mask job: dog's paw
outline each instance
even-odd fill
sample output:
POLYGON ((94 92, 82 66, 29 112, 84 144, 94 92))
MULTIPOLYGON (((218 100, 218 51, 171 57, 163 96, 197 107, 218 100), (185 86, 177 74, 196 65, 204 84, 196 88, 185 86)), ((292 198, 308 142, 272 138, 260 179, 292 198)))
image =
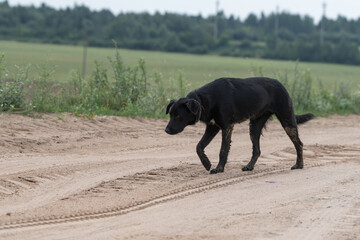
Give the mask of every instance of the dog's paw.
POLYGON ((254 168, 254 166, 251 166, 247 165, 243 167, 242 170, 243 171, 252 171, 254 168))
POLYGON ((214 168, 216 169, 212 169, 210 172, 210 174, 215 174, 219 173, 224 172, 224 169, 222 168, 214 168))
POLYGON ((303 165, 301 165, 295 164, 295 165, 291 167, 291 170, 299 169, 303 169, 303 165))

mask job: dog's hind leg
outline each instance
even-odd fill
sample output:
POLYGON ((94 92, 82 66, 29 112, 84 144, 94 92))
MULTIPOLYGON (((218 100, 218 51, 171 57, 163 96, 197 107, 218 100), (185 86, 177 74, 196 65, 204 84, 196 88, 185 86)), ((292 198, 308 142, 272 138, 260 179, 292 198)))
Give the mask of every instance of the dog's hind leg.
POLYGON ((262 131, 262 130, 270 116, 273 115, 270 113, 266 113, 260 117, 256 119, 250 120, 250 136, 253 146, 252 158, 248 164, 241 169, 244 171, 252 171, 257 161, 257 160, 261 153, 260 148, 260 138, 262 131))
POLYGON ((204 150, 208 144, 212 141, 212 139, 216 136, 220 129, 217 125, 214 125, 208 124, 206 128, 205 132, 203 136, 197 145, 196 150, 199 157, 205 169, 209 171, 211 167, 211 164, 208 158, 204 152, 204 150))
POLYGON ((219 158, 219 162, 216 168, 211 170, 210 174, 215 174, 221 172, 223 172, 227 161, 228 154, 230 149, 231 139, 233 129, 233 125, 230 125, 230 126, 222 130, 222 141, 220 153, 219 158))
POLYGON ((296 164, 290 168, 293 170, 296 169, 302 169, 304 164, 303 163, 303 144, 300 139, 299 137, 298 130, 296 122, 295 115, 293 114, 289 117, 285 118, 282 116, 277 114, 276 116, 277 116, 283 127, 285 131, 293 143, 295 147, 297 153, 297 157, 296 164))
POLYGON ((299 138, 298 134, 298 130, 297 127, 285 127, 284 129, 296 148, 297 156, 296 164, 291 167, 291 170, 298 169, 302 169, 304 164, 303 163, 303 144, 299 138))

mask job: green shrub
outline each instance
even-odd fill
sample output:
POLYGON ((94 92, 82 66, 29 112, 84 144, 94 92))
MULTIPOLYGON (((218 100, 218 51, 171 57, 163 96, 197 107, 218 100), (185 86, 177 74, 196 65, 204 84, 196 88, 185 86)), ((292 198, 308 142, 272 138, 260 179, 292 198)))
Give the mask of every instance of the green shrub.
POLYGON ((34 79, 29 81, 29 87, 30 107, 34 110, 40 112, 55 112, 59 108, 59 104, 57 100, 59 92, 60 86, 56 85, 52 79, 54 75, 55 71, 55 66, 46 61, 46 62, 42 64, 36 65, 37 77, 34 79))
POLYGON ((360 90, 357 90, 352 96, 352 100, 355 112, 356 113, 358 113, 359 115, 360 111, 360 90))
POLYGON ((25 97, 24 88, 25 84, 28 80, 28 72, 29 68, 28 66, 23 68, 15 65, 16 71, 15 77, 9 77, 7 73, 4 61, 4 57, 3 53, 0 57, 0 111, 13 111, 22 109, 24 106, 25 97))
POLYGON ((133 67, 125 66, 120 56, 118 49, 116 47, 116 53, 114 59, 108 58, 111 64, 114 75, 114 82, 112 88, 113 100, 112 104, 114 108, 121 111, 122 109, 127 107, 128 104, 135 105, 146 95, 147 91, 147 74, 145 64, 145 60, 140 59, 137 65, 133 67))

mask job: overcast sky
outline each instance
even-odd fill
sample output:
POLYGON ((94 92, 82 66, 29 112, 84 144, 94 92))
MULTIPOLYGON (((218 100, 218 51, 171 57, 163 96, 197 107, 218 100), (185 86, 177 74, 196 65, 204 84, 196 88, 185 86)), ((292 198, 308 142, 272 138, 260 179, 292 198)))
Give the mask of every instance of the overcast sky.
MULTIPOLYGON (((249 13, 254 13, 258 15, 262 12, 268 14, 275 11, 278 5, 280 12, 285 11, 295 14, 306 15, 312 16, 317 24, 322 15, 324 1, 326 4, 326 16, 335 20, 339 14, 350 19, 358 19, 360 16, 360 0, 246 0, 219 0, 219 8, 225 12, 226 16, 233 15, 243 20, 247 17, 249 13)), ((154 13, 155 11, 176 13, 194 15, 202 14, 204 17, 214 13, 216 0, 184 0, 180 1, 162 0, 102 0, 98 1, 68 0, 7 0, 11 6, 18 5, 33 5, 38 6, 43 2, 52 7, 59 8, 73 7, 75 4, 80 5, 84 5, 93 10, 97 10, 106 9, 110 10, 115 14, 122 12, 145 12, 154 13)))

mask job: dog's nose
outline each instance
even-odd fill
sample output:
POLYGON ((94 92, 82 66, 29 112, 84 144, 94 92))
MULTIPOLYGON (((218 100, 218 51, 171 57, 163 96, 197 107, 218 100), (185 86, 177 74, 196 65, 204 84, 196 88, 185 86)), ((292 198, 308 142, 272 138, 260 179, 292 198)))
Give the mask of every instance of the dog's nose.
POLYGON ((169 127, 166 127, 165 132, 169 134, 170 134, 171 131, 170 131, 169 127))

